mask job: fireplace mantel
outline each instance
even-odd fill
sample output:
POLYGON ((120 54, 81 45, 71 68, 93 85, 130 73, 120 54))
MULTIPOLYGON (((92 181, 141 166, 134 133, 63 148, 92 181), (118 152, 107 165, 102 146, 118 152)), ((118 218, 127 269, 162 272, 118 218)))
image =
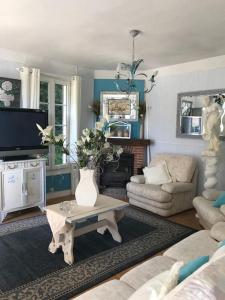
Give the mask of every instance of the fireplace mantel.
POLYGON ((107 140, 111 143, 116 145, 127 146, 138 146, 145 147, 150 145, 151 143, 152 142, 148 139, 129 139, 117 138, 119 139, 115 138, 108 138, 107 140))

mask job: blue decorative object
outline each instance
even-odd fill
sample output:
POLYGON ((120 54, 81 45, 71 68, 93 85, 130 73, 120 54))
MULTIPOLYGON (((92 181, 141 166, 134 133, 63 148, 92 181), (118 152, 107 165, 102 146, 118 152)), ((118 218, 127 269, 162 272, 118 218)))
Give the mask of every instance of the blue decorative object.
POLYGON ((212 206, 218 208, 219 208, 223 205, 225 205, 225 192, 224 192, 218 196, 215 200, 215 201, 212 202, 212 206))
POLYGON ((195 259, 190 261, 182 267, 181 268, 179 274, 178 283, 182 282, 185 279, 193 273, 204 264, 208 262, 209 260, 209 256, 201 256, 195 259))

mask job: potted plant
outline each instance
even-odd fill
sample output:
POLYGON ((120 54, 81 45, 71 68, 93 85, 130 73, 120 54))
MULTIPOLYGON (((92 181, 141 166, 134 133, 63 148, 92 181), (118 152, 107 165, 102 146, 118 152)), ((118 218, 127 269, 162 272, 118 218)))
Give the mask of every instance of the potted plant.
POLYGON ((49 145, 57 145, 61 147, 62 152, 69 156, 71 159, 80 170, 80 181, 77 187, 75 192, 76 200, 78 205, 89 206, 94 206, 97 199, 98 193, 99 195, 98 187, 96 183, 95 172, 96 168, 105 162, 118 161, 121 153, 124 151, 120 146, 113 145, 107 141, 108 131, 108 126, 106 120, 103 119, 96 123, 96 129, 91 129, 87 128, 82 131, 81 138, 75 143, 74 149, 70 149, 69 145, 65 145, 65 139, 62 135, 56 136, 54 135, 52 126, 48 126, 48 127, 44 129, 39 125, 37 124, 38 129, 39 129, 42 136, 42 144, 49 145))

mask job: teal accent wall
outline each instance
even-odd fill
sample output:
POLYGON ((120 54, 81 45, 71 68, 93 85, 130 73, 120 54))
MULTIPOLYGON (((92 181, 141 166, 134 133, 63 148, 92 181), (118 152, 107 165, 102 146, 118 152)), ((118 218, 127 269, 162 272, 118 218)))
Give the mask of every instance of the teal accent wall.
MULTIPOLYGON (((100 95, 102 91, 118 91, 116 87, 115 80, 113 79, 95 79, 94 82, 94 99, 96 100, 100 100, 100 95)), ((144 84, 145 84, 144 80, 135 80, 136 90, 138 93, 139 91, 139 101, 142 102, 144 101, 144 84)), ((139 138, 140 136, 140 126, 139 122, 131 122, 132 129, 131 130, 131 137, 134 138, 139 138)), ((122 85, 124 81, 125 83, 125 80, 120 80, 122 85)))
POLYGON ((71 174, 69 173, 67 174, 63 174, 51 176, 47 176, 46 179, 46 191, 47 193, 63 191, 70 190, 71 188, 71 174))

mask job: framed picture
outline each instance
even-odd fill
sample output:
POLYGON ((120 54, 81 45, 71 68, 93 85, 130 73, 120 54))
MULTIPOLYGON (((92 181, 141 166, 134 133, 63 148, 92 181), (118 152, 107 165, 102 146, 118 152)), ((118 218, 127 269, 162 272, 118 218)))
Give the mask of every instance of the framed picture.
POLYGON ((13 79, 0 77, 0 107, 20 107, 20 103, 21 85, 21 81, 17 79, 13 79))
POLYGON ((117 120, 133 122, 134 121, 138 121, 138 114, 139 98, 139 94, 138 92, 134 92, 129 95, 125 93, 117 92, 101 92, 101 115, 105 118, 109 119, 109 121, 119 121, 117 120))
POLYGON ((130 100, 129 98, 127 99, 116 99, 118 100, 112 99, 108 99, 108 115, 112 116, 121 115, 130 115, 131 111, 131 107, 130 100))
POLYGON ((129 139, 131 138, 131 124, 125 123, 127 122, 117 121, 119 122, 110 123, 109 128, 110 138, 114 138, 129 139))

